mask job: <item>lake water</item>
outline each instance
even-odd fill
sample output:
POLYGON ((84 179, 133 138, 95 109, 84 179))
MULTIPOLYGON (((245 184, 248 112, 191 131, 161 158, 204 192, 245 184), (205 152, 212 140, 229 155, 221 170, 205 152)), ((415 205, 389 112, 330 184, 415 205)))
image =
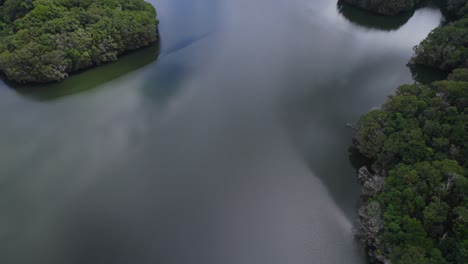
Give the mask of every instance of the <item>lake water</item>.
MULTIPOLYGON (((420 8, 412 14, 394 18, 383 18, 328 0, 152 0, 159 13, 161 44, 124 56, 119 62, 72 76, 64 82, 42 87, 12 87, 3 81, 0 85, 0 263, 99 264, 157 263, 168 264, 239 264, 366 263, 365 253, 353 236, 360 190, 349 153, 353 131, 345 125, 356 122, 359 116, 382 104, 398 85, 413 82, 413 76, 406 64, 413 53, 412 48, 443 20, 439 10, 431 7, 420 8)), ((414 72, 416 79, 431 79, 431 72, 414 72)))

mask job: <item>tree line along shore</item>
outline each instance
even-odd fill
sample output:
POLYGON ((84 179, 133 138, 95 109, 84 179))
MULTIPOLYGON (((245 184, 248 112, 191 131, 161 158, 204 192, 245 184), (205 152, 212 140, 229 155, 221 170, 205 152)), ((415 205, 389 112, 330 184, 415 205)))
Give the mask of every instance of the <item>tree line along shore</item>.
MULTIPOLYGON (((362 188, 363 204, 359 211, 361 226, 361 237, 366 246, 372 263, 415 264, 432 264, 467 263, 468 257, 468 93, 468 0, 447 0, 442 7, 446 20, 442 25, 431 32, 426 39, 414 48, 415 54, 409 63, 413 65, 423 65, 449 72, 448 79, 425 85, 418 83, 400 86, 395 94, 390 96, 383 106, 362 116, 356 126, 357 130, 353 145, 362 154, 371 160, 371 165, 360 169, 358 175, 362 188)), ((406 2, 405 7, 415 7, 420 1, 379 1, 391 4, 406 2)), ((344 0, 349 3, 378 2, 367 0, 344 0)), ((375 12, 379 12, 366 6, 360 7, 375 12)))
POLYGON ((0 72, 9 80, 20 83, 43 83, 60 81, 66 78, 70 73, 117 60, 120 55, 126 52, 150 45, 158 40, 156 10, 151 4, 141 0, 0 0, 0 72))

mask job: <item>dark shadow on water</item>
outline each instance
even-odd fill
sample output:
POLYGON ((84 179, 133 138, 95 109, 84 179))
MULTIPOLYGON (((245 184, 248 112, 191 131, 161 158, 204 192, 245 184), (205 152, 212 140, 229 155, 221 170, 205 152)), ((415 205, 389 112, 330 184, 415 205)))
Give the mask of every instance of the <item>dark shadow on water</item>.
POLYGON ((176 94, 181 86, 180 84, 186 80, 188 74, 194 70, 187 61, 196 61, 197 59, 193 58, 189 55, 180 57, 177 53, 189 48, 198 42, 203 40, 215 32, 211 31, 201 35, 189 37, 182 40, 166 48, 162 44, 161 56, 158 65, 150 70, 153 72, 147 76, 143 86, 142 92, 145 98, 154 102, 164 102, 170 97, 176 94), (154 83, 158 83, 158 87, 155 87, 154 83))
POLYGON ((198 41, 203 39, 212 34, 212 32, 208 32, 200 36, 192 37, 187 38, 180 41, 170 47, 166 50, 164 50, 162 55, 169 55, 185 48, 197 42, 198 41))
POLYGON ((443 80, 447 78, 448 74, 448 73, 437 69, 421 65, 411 65, 411 64, 407 66, 410 68, 414 81, 415 81, 422 84, 429 84, 435 81, 443 80))
POLYGON ((153 62, 158 58, 160 50, 160 43, 156 43, 146 48, 137 50, 121 56, 118 60, 112 63, 98 66, 98 67, 79 72, 72 75, 62 82, 47 84, 23 85, 15 83, 7 82, 7 84, 15 89, 17 93, 34 100, 43 101, 58 99, 58 98, 90 90, 124 75, 131 72, 139 69, 153 62))
POLYGON ((180 87, 180 83, 184 80, 188 70, 183 64, 170 62, 161 62, 158 66, 156 70, 153 70, 154 74, 150 75, 143 86, 142 92, 143 92, 145 98, 150 100, 154 102, 163 102, 176 93, 179 90, 176 88, 180 87), (153 84, 158 83, 158 85, 156 88, 153 84))
POLYGON ((364 166, 366 166, 370 169, 373 162, 372 160, 360 153, 358 149, 354 146, 352 146, 348 149, 349 155, 349 159, 350 163, 356 171, 357 171, 364 166))
POLYGON ((337 8, 340 14, 348 20, 353 23, 366 28, 371 29, 375 29, 387 31, 391 31, 396 30, 408 22, 413 15, 415 11, 395 16, 385 16, 376 14, 345 3, 341 1, 338 1, 337 8))

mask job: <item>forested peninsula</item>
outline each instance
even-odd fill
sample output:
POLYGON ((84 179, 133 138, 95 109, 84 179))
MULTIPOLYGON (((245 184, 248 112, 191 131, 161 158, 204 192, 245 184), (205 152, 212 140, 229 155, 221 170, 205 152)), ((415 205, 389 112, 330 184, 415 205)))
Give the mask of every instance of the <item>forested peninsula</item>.
POLYGON ((432 264, 465 263, 468 259, 468 71, 468 35, 467 0, 448 0, 444 10, 448 19, 454 20, 436 29, 419 45, 415 49, 415 56, 411 59, 411 64, 421 64, 451 72, 447 79, 427 85, 418 84, 400 86, 395 95, 391 96, 382 107, 361 117, 357 124, 357 132, 354 142, 356 149, 372 161, 370 167, 364 167, 359 170, 359 179, 363 187, 362 197, 364 202, 359 212, 361 223, 361 234, 373 263, 412 264, 432 264))
POLYGON ((134 50, 151 44, 158 40, 156 11, 152 5, 142 0, 0 0, 0 71, 7 79, 20 83, 43 83, 60 81, 67 77, 69 73, 117 60, 118 56, 127 51, 134 50))
POLYGON ((360 8, 383 15, 395 15, 406 12, 412 11, 422 0, 342 0, 346 3, 356 6, 360 8))
POLYGON ((468 16, 457 21, 451 22, 432 31, 426 39, 419 45, 415 47, 415 55, 410 62, 413 64, 418 64, 440 69, 443 71, 450 71, 456 68, 463 67, 468 67, 468 16))

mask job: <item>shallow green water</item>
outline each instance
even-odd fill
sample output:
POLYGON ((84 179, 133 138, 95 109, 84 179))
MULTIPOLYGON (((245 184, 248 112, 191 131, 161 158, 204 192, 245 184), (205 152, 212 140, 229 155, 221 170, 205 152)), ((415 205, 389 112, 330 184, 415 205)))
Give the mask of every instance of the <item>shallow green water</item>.
POLYGON ((81 92, 88 91, 113 80, 123 75, 128 74, 145 66, 156 61, 159 54, 159 44, 157 43, 146 48, 129 53, 120 57, 119 61, 109 64, 105 64, 90 70, 72 74, 69 78, 62 82, 44 85, 20 85, 12 83, 9 83, 10 86, 23 96, 38 100, 51 100, 81 92))

